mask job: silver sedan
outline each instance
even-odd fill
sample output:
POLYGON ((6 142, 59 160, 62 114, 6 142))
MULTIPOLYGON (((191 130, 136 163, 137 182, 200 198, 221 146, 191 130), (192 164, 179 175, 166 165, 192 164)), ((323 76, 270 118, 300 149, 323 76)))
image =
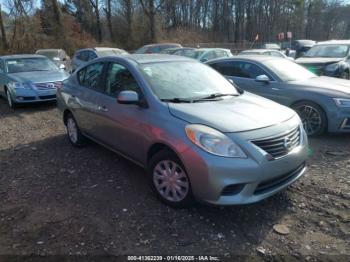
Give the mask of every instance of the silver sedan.
POLYGON ((129 55, 96 59, 70 76, 58 93, 58 105, 62 113, 69 140, 75 146, 82 146, 87 137, 135 162, 147 170, 151 186, 159 198, 166 203, 175 206, 183 206, 192 203, 194 199, 218 205, 246 204, 259 201, 280 191, 305 174, 308 144, 307 137, 299 117, 293 110, 261 97, 237 89, 227 80, 213 69, 194 60, 179 56, 163 55, 129 55))

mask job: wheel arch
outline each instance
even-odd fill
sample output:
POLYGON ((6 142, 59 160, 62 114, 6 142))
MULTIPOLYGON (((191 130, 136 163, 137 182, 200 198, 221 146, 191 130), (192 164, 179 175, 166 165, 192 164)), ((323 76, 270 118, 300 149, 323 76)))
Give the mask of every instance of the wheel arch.
POLYGON ((305 102, 314 104, 316 105, 322 110, 326 117, 326 125, 327 129, 326 131, 330 130, 329 129, 329 120, 328 122, 329 116, 327 112, 323 106, 319 103, 318 102, 307 99, 299 99, 301 100, 294 101, 290 106, 293 110, 293 107, 297 104, 305 102))
POLYGON ((65 109, 63 113, 63 121, 66 126, 67 120, 67 118, 69 114, 72 114, 73 116, 74 118, 74 116, 71 110, 67 109, 65 109))

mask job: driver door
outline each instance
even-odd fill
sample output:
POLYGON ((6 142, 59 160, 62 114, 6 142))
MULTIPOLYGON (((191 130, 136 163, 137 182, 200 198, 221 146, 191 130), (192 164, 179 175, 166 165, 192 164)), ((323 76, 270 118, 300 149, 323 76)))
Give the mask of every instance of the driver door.
POLYGON ((139 162, 143 161, 145 147, 146 147, 147 136, 150 127, 147 123, 148 115, 148 109, 137 105, 118 104, 117 97, 121 91, 135 91, 142 100, 143 95, 138 83, 126 66, 116 62, 110 62, 107 68, 104 81, 105 85, 103 91, 97 95, 98 106, 99 110, 96 116, 95 120, 98 127, 96 137, 105 145, 139 162))

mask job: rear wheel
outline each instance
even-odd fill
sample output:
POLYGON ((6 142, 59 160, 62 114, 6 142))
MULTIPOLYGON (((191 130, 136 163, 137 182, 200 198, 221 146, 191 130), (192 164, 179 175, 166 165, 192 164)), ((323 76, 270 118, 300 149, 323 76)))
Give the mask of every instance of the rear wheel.
POLYGON ((326 131, 327 123, 327 117, 325 113, 320 106, 312 102, 307 101, 303 101, 296 104, 291 107, 299 114, 303 124, 303 126, 308 136, 318 136, 322 134, 326 131))
POLYGON ((190 181, 183 165, 178 157, 174 153, 169 150, 162 150, 152 157, 149 163, 148 169, 151 181, 152 188, 157 195, 159 199, 165 203, 174 207, 186 207, 191 205, 194 201, 191 188, 190 181))
POLYGON ((9 91, 8 90, 7 88, 5 94, 6 92, 6 95, 7 103, 10 108, 14 109, 16 105, 15 102, 13 102, 12 98, 9 91))
POLYGON ((79 147, 85 145, 86 140, 82 133, 81 133, 76 121, 71 113, 69 113, 66 119, 66 125, 68 138, 69 140, 74 146, 79 147))

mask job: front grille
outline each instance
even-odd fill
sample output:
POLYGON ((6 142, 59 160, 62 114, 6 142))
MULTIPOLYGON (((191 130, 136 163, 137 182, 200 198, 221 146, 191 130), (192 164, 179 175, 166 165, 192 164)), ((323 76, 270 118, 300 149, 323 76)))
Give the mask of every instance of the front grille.
POLYGON ((54 99, 56 98, 56 95, 48 95, 46 96, 39 96, 39 98, 43 100, 54 99))
POLYGON ((45 83, 35 83, 34 85, 37 90, 49 90, 56 89, 60 87, 62 83, 60 82, 47 82, 45 83))
POLYGON ((250 141, 254 144, 275 158, 279 158, 284 156, 287 154, 300 144, 300 128, 299 126, 286 133, 276 136, 269 138, 250 141))
POLYGON ((305 168, 306 165, 305 162, 299 166, 291 171, 280 176, 269 180, 264 181, 258 185, 255 191, 254 190, 254 194, 262 194, 272 190, 282 185, 287 183, 292 180, 299 175, 301 171, 305 168))

